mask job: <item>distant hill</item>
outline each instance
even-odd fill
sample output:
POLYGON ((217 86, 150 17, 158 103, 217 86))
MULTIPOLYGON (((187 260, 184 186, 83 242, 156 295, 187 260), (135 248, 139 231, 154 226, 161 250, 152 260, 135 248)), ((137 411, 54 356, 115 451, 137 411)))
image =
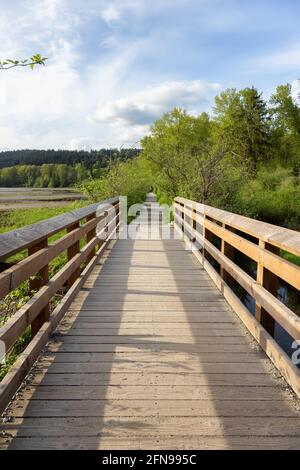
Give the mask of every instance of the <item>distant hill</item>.
POLYGON ((61 164, 74 165, 81 163, 85 168, 89 170, 93 168, 102 168, 107 166, 108 161, 118 159, 125 160, 136 157, 139 154, 140 150, 136 149, 127 149, 125 148, 120 150, 116 149, 105 149, 90 151, 48 150, 32 150, 28 149, 24 150, 4 151, 0 152, 0 168, 11 167, 17 165, 31 165, 54 164, 61 164))

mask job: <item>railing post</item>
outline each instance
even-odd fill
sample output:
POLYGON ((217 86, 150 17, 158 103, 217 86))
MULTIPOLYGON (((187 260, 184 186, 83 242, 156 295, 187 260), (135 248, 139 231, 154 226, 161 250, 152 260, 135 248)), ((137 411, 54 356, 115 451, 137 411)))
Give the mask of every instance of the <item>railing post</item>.
POLYGON ((108 211, 104 211, 104 212, 99 221, 99 223, 103 222, 103 220, 105 220, 105 224, 103 228, 105 232, 105 237, 99 238, 99 241, 97 245, 97 250, 99 251, 104 243, 105 243, 107 237, 107 233, 106 220, 108 215, 108 211))
MULTIPOLYGON (((194 231, 197 231, 197 223, 196 219, 197 213, 196 209, 193 206, 192 211, 192 217, 191 224, 194 231)), ((192 242, 195 243, 196 243, 196 237, 192 237, 192 242)))
MULTIPOLYGON (((228 258, 233 261, 234 260, 235 248, 231 245, 223 240, 223 237, 221 240, 221 252, 228 258)), ((220 274, 222 278, 226 283, 227 285, 231 286, 232 284, 232 277, 227 272, 225 268, 221 266, 220 270, 220 274)), ((235 230, 224 223, 222 223, 222 227, 231 231, 234 232, 235 230)))
POLYGON ((116 207, 116 223, 115 221, 116 229, 116 237, 118 236, 117 234, 119 233, 120 227, 118 227, 118 226, 120 219, 120 200, 118 200, 117 204, 113 207, 116 207))
MULTIPOLYGON (((277 298, 278 281, 278 277, 270 271, 264 268, 262 260, 257 263, 257 282, 265 288, 272 294, 277 298)), ((268 332, 272 337, 274 336, 275 322, 272 316, 260 305, 256 301, 255 317, 259 322, 268 332)), ((279 249, 276 247, 261 240, 259 240, 259 247, 267 250, 273 252, 271 253, 279 254, 279 249)))
MULTIPOLYGON (((30 279, 29 284, 31 291, 37 291, 43 286, 48 283, 49 279, 49 266, 45 265, 36 275, 33 279, 30 279)), ((31 324, 31 336, 34 337, 44 323, 48 320, 50 313, 50 307, 48 303, 41 311, 31 324)), ((29 256, 44 248, 47 248, 48 244, 48 240, 49 239, 45 238, 35 245, 28 248, 28 254, 29 256)))
MULTIPOLYGON (((96 226, 88 232, 86 236, 86 241, 87 243, 91 241, 92 239, 96 237, 96 226)), ((87 257, 86 262, 87 265, 95 255, 96 253, 96 248, 93 248, 87 257)), ((94 219, 96 216, 96 212, 91 214, 86 218, 86 220, 87 222, 94 219)))
MULTIPOLYGON (((185 224, 184 226, 185 219, 185 215, 183 211, 181 211, 181 221, 182 219, 181 225, 181 229, 184 237, 185 229, 185 224)), ((180 204, 182 205, 180 206, 184 208, 184 204, 180 204)))
POLYGON ((213 244, 213 234, 210 230, 206 228, 206 224, 205 222, 207 217, 205 213, 204 212, 203 218, 204 216, 203 229, 204 234, 203 257, 203 262, 204 264, 204 259, 212 260, 213 259, 208 250, 205 249, 205 240, 206 240, 212 244, 213 244))
MULTIPOLYGON (((80 240, 78 240, 72 245, 68 248, 67 253, 68 257, 68 261, 70 261, 75 255, 79 253, 80 249, 80 240)), ((71 275, 67 283, 69 289, 73 284, 80 275, 80 267, 78 267, 71 275)), ((68 234, 69 233, 76 229, 80 226, 79 222, 76 222, 67 229, 68 234)))

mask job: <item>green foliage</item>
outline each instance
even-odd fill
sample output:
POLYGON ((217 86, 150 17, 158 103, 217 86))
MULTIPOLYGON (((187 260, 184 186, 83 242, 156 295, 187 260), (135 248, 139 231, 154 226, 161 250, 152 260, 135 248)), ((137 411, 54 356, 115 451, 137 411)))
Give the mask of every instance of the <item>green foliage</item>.
MULTIPOLYGON (((0 301, 0 327, 4 325, 8 319, 16 313, 30 298, 34 292, 30 290, 29 285, 29 281, 24 281, 15 289, 7 295, 2 299, 0 301)), ((28 327, 20 337, 7 356, 4 364, 0 364, 0 381, 1 381, 17 358, 21 352, 22 352, 29 342, 31 337, 30 327, 28 327)))
POLYGON ((286 169, 281 167, 274 168, 266 167, 258 171, 257 177, 252 179, 242 186, 236 194, 234 208, 235 211, 253 218, 257 218, 276 225, 283 225, 295 229, 299 229, 300 225, 300 191, 299 178, 295 177, 290 169, 286 169))
POLYGON ((44 164, 40 166, 32 165, 21 165, 0 169, 0 187, 25 187, 48 188, 69 187, 74 186, 79 182, 85 180, 90 175, 82 164, 77 164, 74 166, 69 166, 65 164, 44 164))
POLYGON ((5 363, 0 365, 0 381, 4 378, 7 373, 19 356, 24 350, 29 343, 31 339, 31 329, 29 326, 20 337, 12 349, 12 350, 6 359, 5 363))
POLYGON ((0 301, 0 327, 19 309, 28 301, 32 294, 29 288, 29 281, 23 282, 15 289, 2 299, 0 301))
POLYGON ((118 161, 111 163, 102 176, 98 179, 86 181, 80 185, 80 189, 86 194, 91 201, 96 202, 119 195, 127 196, 129 206, 136 203, 143 202, 146 194, 151 189, 151 174, 146 161, 140 157, 136 159, 124 162, 118 161))
POLYGON ((77 206, 82 205, 86 205, 86 202, 72 203, 62 207, 49 207, 29 209, 19 209, 4 211, 0 211, 0 233, 2 233, 20 228, 26 225, 29 225, 51 217, 65 213, 74 210, 77 206))
POLYGON ((199 201, 212 204, 220 197, 224 189, 224 175, 230 173, 230 169, 234 170, 235 162, 221 141, 213 140, 214 125, 205 112, 198 117, 190 116, 183 110, 175 108, 171 113, 166 114, 154 123, 151 130, 151 135, 143 139, 142 144, 143 151, 142 155, 150 163, 154 176, 154 185, 159 194, 165 194, 166 200, 171 200, 174 196, 178 195, 199 201))
POLYGON ((23 60, 7 59, 0 61, 0 70, 7 70, 16 67, 28 67, 32 70, 34 69, 36 65, 41 65, 45 66, 45 62, 49 59, 38 54, 37 54, 35 55, 34 55, 28 59, 23 60))
POLYGON ((266 103, 256 89, 252 88, 246 88, 238 92, 234 89, 230 89, 223 92, 215 98, 215 124, 214 128, 216 140, 222 141, 226 146, 229 152, 234 154, 243 161, 243 164, 248 166, 249 170, 256 170, 258 163, 262 161, 267 161, 270 157, 270 140, 271 136, 270 125, 270 114, 266 103))
POLYGON ((217 96, 213 119, 204 114, 197 116, 190 116, 184 111, 176 108, 153 124, 150 135, 142 140, 143 157, 150 162, 153 174, 153 183, 160 200, 171 202, 174 196, 178 195, 270 222, 299 230, 300 224, 300 108, 291 95, 291 85, 278 87, 269 104, 263 100, 261 95, 254 87, 241 90, 229 89, 217 96))
POLYGON ((66 150, 39 150, 31 149, 7 151, 0 152, 0 168, 9 167, 19 165, 32 165, 55 164, 66 164, 69 166, 74 166, 77 164, 82 164, 87 171, 93 176, 99 176, 98 171, 107 166, 109 162, 118 160, 125 161, 129 159, 134 158, 139 155, 139 150, 130 148, 129 149, 123 148, 121 149, 105 149, 88 151, 66 150))
POLYGON ((300 257, 285 251, 281 250, 281 251, 280 255, 285 259, 290 262, 297 265, 298 266, 300 266, 300 257))
POLYGON ((73 186, 89 178, 98 178, 102 175, 104 170, 114 161, 119 161, 124 162, 139 155, 139 150, 135 149, 107 150, 103 150, 88 152, 79 151, 29 150, 0 152, 0 187, 39 187, 49 188, 68 187, 73 186))
POLYGON ((272 95, 270 102, 273 121, 273 135, 272 135, 274 154, 277 160, 282 164, 292 167, 294 174, 299 176, 300 172, 300 108, 292 97, 291 92, 291 85, 289 84, 277 87, 276 93, 272 95))
MULTIPOLYGON (((75 209, 83 203, 76 202, 65 207, 55 208, 25 209, 12 210, 3 212, 0 212, 0 232, 10 231, 32 223, 58 215, 75 209)), ((4 325, 8 319, 12 316, 34 295, 35 291, 31 290, 29 284, 29 280, 23 282, 15 289, 7 295, 4 299, 0 300, 0 327, 4 325)), ((20 337, 9 353, 6 358, 6 362, 0 366, 0 382, 28 344, 31 338, 31 330, 29 326, 20 337)), ((53 277, 57 271, 61 269, 67 261, 67 257, 66 252, 63 252, 52 261, 49 265, 49 278, 53 277)), ((61 289, 50 301, 50 309, 53 310, 63 295, 65 289, 61 289)), ((10 258, 7 262, 14 263, 21 260, 27 256, 27 250, 10 258)), ((49 238, 49 242, 52 243, 57 239, 64 235, 66 231, 62 231, 49 238)))

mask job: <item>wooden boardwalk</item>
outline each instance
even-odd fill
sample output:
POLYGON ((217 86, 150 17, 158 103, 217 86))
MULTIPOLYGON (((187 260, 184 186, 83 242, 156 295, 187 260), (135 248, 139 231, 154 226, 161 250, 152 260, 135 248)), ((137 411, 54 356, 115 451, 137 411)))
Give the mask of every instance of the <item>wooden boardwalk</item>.
MULTIPOLYGON (((95 268, 34 367, 31 373, 6 412, 7 417, 2 427, 2 447, 12 449, 132 449, 141 448, 164 449, 226 449, 253 448, 257 449, 300 448, 300 421, 295 399, 289 394, 285 382, 277 378, 269 360, 245 331, 244 327, 193 255, 184 249, 182 242, 177 240, 147 240, 147 229, 141 228, 145 240, 117 240, 110 248, 95 268)), ((147 218, 146 208, 141 220, 147 218)))

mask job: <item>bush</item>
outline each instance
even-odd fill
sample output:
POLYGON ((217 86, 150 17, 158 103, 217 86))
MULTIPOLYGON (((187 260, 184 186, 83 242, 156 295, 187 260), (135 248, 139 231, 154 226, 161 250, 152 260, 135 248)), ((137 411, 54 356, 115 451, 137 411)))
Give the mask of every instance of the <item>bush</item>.
POLYGON ((256 178, 243 185, 241 189, 237 192, 235 200, 235 211, 247 216, 263 220, 267 222, 288 227, 294 229, 299 229, 300 223, 300 187, 298 184, 297 178, 292 175, 291 171, 280 167, 275 169, 266 168, 259 171, 256 178))
POLYGON ((117 161, 116 163, 112 163, 101 178, 94 180, 91 179, 81 184, 80 188, 89 199, 94 202, 97 202, 120 195, 128 197, 128 207, 136 203, 140 203, 144 202, 146 194, 150 191, 151 185, 151 174, 147 164, 141 157, 134 160, 123 162, 117 161))

